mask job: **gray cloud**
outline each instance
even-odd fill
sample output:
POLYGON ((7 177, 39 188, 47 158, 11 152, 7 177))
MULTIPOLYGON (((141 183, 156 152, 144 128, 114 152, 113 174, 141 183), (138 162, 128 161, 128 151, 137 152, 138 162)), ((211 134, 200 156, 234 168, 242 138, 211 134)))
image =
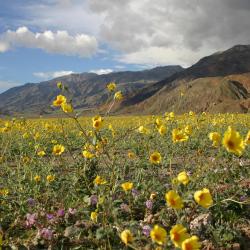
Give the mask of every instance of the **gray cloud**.
POLYGON ((145 0, 134 0, 120 1, 106 0, 102 1, 96 0, 88 0, 91 11, 104 15, 104 21, 100 30, 100 38, 111 45, 124 53, 118 59, 124 62, 133 63, 149 63, 150 61, 154 64, 174 63, 178 63, 187 65, 193 63, 201 57, 218 50, 223 50, 237 44, 248 44, 250 40, 250 0, 244 0, 157 0, 153 1, 145 0))
MULTIPOLYGON (((124 63, 147 65, 170 64, 179 64, 186 66, 196 62, 200 58, 216 51, 226 49, 237 44, 250 44, 250 0, 136 0, 50 0, 32 1, 30 0, 28 5, 19 5, 19 11, 23 13, 25 18, 18 21, 20 26, 36 27, 34 30, 50 30, 54 33, 58 30, 64 30, 73 36, 79 34, 85 34, 97 40, 100 46, 105 45, 98 50, 99 54, 102 48, 110 47, 116 51, 115 60, 124 63)), ((0 44, 0 51, 5 51, 9 49, 10 44, 3 41, 0 44)))

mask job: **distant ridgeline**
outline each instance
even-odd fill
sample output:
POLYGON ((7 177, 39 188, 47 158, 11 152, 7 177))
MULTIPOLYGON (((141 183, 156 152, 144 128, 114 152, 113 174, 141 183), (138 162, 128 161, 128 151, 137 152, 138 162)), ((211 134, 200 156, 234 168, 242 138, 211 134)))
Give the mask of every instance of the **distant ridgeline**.
POLYGON ((53 108, 51 108, 51 102, 59 92, 56 84, 59 80, 69 87, 74 108, 80 111, 90 111, 97 108, 101 111, 107 102, 109 97, 106 88, 108 83, 114 81, 125 96, 124 100, 114 108, 113 112, 120 114, 158 114, 167 111, 173 111, 178 113, 187 112, 190 110, 197 112, 210 112, 214 113, 235 112, 244 113, 249 112, 250 106, 250 45, 237 45, 223 52, 219 52, 203 58, 191 67, 184 69, 180 66, 172 66, 158 67, 148 70, 134 72, 130 71, 118 72, 101 75, 91 73, 73 74, 35 84, 30 83, 22 86, 10 89, 0 95, 0 114, 8 115, 19 114, 35 114, 37 115, 56 114, 53 108))

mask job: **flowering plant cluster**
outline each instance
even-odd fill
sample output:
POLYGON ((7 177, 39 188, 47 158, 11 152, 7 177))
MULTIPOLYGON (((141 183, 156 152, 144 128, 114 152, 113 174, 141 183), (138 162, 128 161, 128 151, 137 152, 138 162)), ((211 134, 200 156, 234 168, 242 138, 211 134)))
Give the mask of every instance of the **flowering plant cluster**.
POLYGON ((249 240, 249 199, 250 119, 249 115, 225 114, 210 115, 205 113, 197 114, 190 112, 179 116, 172 112, 159 116, 110 117, 112 108, 118 106, 125 97, 116 84, 112 82, 107 85, 110 103, 107 111, 92 117, 80 117, 75 109, 67 87, 58 82, 58 88, 63 92, 52 100, 52 106, 65 114, 64 118, 12 119, 0 120, 0 166, 1 170, 0 189, 0 248, 33 249, 177 249, 187 250, 210 249, 229 249, 237 246, 247 249, 249 240))

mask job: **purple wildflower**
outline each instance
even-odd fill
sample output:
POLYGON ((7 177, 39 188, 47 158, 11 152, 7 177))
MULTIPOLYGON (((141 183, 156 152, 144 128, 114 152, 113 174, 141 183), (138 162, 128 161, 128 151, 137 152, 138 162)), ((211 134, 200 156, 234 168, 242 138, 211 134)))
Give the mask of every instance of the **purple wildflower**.
POLYGON ((53 236, 53 231, 51 229, 47 228, 43 228, 40 232, 40 236, 45 239, 47 240, 51 240, 53 236))
POLYGON ((145 203, 145 204, 147 208, 147 209, 152 210, 153 205, 153 201, 151 200, 147 200, 145 203))
POLYGON ((139 196, 140 192, 136 189, 132 189, 132 194, 134 198, 138 196, 139 196))
POLYGON ((69 208, 68 211, 68 213, 72 215, 76 214, 77 210, 74 208, 69 208))
POLYGON ((35 204, 35 200, 34 199, 30 197, 31 198, 28 198, 27 202, 29 206, 34 206, 35 204))
POLYGON ((240 201, 242 202, 246 200, 247 198, 248 197, 244 195, 240 197, 240 201))
POLYGON ((54 215, 52 214, 47 214, 47 218, 48 220, 52 220, 54 217, 54 215))
POLYGON ((145 227, 144 225, 142 231, 144 235, 148 237, 150 235, 151 227, 149 225, 145 225, 145 227))
POLYGON ((29 212, 26 216, 26 222, 25 223, 27 227, 31 227, 36 223, 37 215, 35 214, 29 214, 29 212))
POLYGON ((65 214, 65 210, 63 209, 59 209, 57 212, 57 216, 59 217, 63 217, 65 214))

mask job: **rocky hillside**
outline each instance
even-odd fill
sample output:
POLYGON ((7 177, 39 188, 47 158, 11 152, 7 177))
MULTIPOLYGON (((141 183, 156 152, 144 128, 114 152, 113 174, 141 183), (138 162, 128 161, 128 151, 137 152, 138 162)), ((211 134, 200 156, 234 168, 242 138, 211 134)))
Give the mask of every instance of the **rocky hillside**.
POLYGON ((0 95, 0 112, 4 114, 25 113, 44 114, 53 112, 50 106, 52 101, 59 92, 56 85, 59 80, 69 87, 71 92, 70 97, 74 100, 73 104, 76 109, 88 109, 95 108, 103 104, 107 99, 108 95, 106 88, 107 83, 114 81, 118 84, 118 88, 124 91, 127 96, 151 83, 159 81, 175 73, 184 70, 179 66, 167 66, 165 67, 157 67, 153 69, 135 72, 132 71, 118 72, 102 75, 98 75, 91 73, 74 74, 39 83, 29 83, 19 87, 12 88, 0 95))
POLYGON ((170 91, 166 88, 163 88, 154 95, 141 103, 136 104, 126 109, 126 113, 132 113, 159 114, 168 111, 174 111, 178 113, 183 113, 191 110, 197 112, 223 113, 227 112, 238 113, 247 113, 250 109, 250 73, 246 73, 244 74, 233 75, 222 77, 209 77, 199 78, 186 82, 181 83, 170 91))
POLYGON ((250 45, 239 45, 223 52, 219 52, 201 59, 194 65, 163 80, 145 87, 138 92, 126 99, 122 104, 120 108, 123 112, 132 112, 157 113, 169 110, 175 110, 178 112, 182 112, 190 110, 199 111, 222 112, 249 112, 249 89, 250 75, 246 73, 250 72, 250 45), (180 94, 181 90, 185 92, 184 96, 180 100, 180 94))

